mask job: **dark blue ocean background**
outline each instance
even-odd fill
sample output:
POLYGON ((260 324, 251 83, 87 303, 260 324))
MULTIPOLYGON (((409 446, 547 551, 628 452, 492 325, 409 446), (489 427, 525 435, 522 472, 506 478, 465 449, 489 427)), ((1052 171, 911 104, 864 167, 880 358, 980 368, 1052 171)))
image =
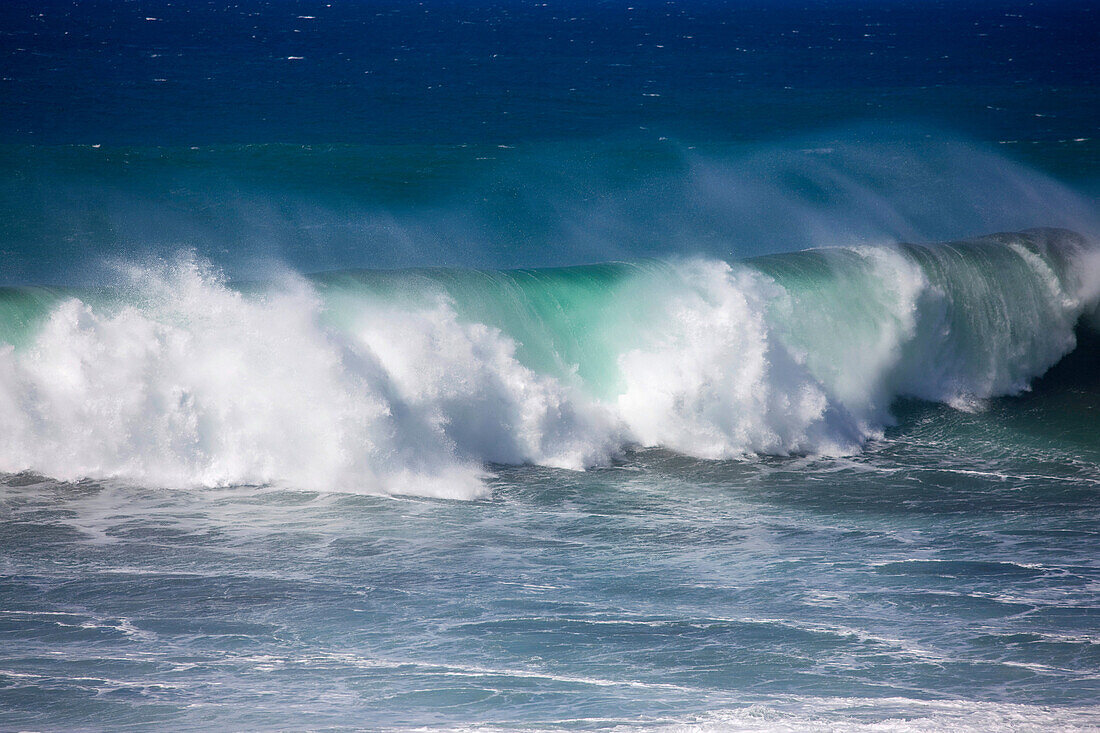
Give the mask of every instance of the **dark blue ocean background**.
POLYGON ((1100 9, 1094 2, 685 0, 624 2, 4 0, 0 12, 0 722, 2 730, 1094 730, 1100 728, 1100 315, 1100 9))

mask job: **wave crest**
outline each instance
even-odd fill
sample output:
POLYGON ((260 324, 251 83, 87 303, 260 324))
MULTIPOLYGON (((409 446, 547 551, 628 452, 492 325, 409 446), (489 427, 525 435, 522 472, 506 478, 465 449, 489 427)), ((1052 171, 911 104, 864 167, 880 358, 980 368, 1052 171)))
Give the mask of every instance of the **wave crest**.
POLYGON ((234 288, 193 255, 167 264, 127 270, 124 287, 78 294, 6 293, 8 343, 0 356, 0 471, 35 470, 58 478, 111 477, 160 485, 272 484, 319 490, 410 493, 470 499, 484 491, 485 463, 530 463, 575 469, 604 464, 629 445, 658 445, 707 459, 753 454, 851 453, 890 424, 890 403, 903 395, 969 407, 987 398, 1020 392, 1073 348, 1076 321, 1097 307, 1096 251, 1072 233, 1038 231, 951 245, 841 248, 767 257, 734 265, 715 261, 655 262, 550 271, 438 271, 353 273, 310 279, 289 274, 271 286, 234 288))

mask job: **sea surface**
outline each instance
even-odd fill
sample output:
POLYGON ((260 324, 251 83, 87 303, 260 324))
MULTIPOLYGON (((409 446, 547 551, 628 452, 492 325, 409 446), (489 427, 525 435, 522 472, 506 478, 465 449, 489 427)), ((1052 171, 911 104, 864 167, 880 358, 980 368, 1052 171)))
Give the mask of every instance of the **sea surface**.
POLYGON ((938 2, 927 0, 581 2, 337 0, 7 1, 0 8, 0 729, 54 731, 994 731, 1100 730, 1100 10, 1091 2, 938 2))

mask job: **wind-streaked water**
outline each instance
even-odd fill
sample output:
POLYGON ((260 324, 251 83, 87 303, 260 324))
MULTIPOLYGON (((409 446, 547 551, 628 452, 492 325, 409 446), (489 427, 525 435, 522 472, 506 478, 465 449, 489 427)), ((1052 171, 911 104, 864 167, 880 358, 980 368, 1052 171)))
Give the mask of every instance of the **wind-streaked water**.
POLYGON ((254 0, 238 3, 18 1, 0 7, 0 585, 0 728, 16 730, 278 730, 1031 731, 1100 729, 1100 332, 1100 240, 1095 11, 1088 3, 904 2, 430 3, 254 0))

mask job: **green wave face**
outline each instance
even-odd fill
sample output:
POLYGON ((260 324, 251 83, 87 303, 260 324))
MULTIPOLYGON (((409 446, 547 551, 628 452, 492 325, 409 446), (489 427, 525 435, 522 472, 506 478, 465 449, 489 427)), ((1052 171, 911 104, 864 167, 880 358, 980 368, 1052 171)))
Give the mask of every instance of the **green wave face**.
MULTIPOLYGON (((850 402, 870 395, 868 378, 891 393, 943 401, 951 389, 983 396, 1016 392, 1072 348, 1072 328, 1095 298, 1086 270, 1091 250, 1086 240, 1066 230, 1036 230, 949 244, 821 249, 755 258, 734 264, 729 271, 747 276, 764 294, 760 316, 806 362, 813 374, 850 402)), ((561 378, 575 374, 598 398, 613 397, 622 386, 617 363, 621 354, 650 342, 685 294, 715 301, 700 284, 694 261, 650 261, 534 270, 485 271, 450 269, 342 272, 311 277, 331 309, 332 324, 348 326, 347 315, 364 302, 400 304, 402 308, 422 308, 443 299, 466 321, 491 325, 515 341, 518 356, 529 368, 561 378)))
POLYGON ((34 470, 62 476, 109 475, 167 484, 277 483, 466 496, 480 492, 483 463, 532 463, 577 468, 605 463, 631 444, 661 446, 702 458, 854 452, 894 421, 889 409, 901 398, 916 398, 974 411, 990 398, 1019 393, 1074 348, 1076 324, 1096 311, 1097 251, 1080 236, 1061 230, 1037 230, 948 244, 820 249, 727 263, 715 260, 645 261, 550 269, 491 271, 448 269, 337 272, 232 286, 212 267, 190 256, 153 267, 131 268, 115 287, 81 291, 27 288, 0 291, 0 338, 9 345, 0 362, 0 401, 4 402, 0 471, 34 470))

